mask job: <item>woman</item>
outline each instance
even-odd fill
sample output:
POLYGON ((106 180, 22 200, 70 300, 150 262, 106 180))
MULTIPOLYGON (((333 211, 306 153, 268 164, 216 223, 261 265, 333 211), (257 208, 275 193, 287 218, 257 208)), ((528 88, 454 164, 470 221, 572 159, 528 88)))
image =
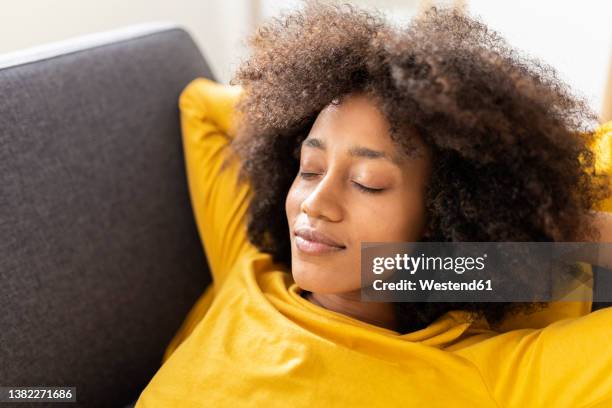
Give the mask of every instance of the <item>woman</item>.
POLYGON ((537 241, 610 240, 606 215, 588 212, 610 195, 609 185, 591 148, 610 136, 588 130, 597 120, 585 103, 573 97, 547 66, 521 57, 481 23, 451 11, 430 10, 402 31, 390 27, 381 16, 345 6, 333 7, 310 1, 305 9, 263 26, 251 40, 253 55, 239 68, 230 87, 202 78, 194 80, 181 95, 180 104, 188 179, 194 212, 214 280, 168 348, 163 365, 141 395, 136 407, 243 406, 587 406, 612 402, 612 353, 609 346, 612 308, 591 312, 591 302, 553 303, 540 311, 530 304, 498 303, 368 303, 359 301, 360 241, 537 241))

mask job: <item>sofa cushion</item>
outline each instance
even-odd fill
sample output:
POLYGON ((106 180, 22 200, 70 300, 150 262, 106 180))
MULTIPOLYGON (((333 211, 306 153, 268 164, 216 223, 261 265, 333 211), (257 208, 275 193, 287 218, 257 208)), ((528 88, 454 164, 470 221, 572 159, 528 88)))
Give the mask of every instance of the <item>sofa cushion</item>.
POLYGON ((80 38, 0 57, 0 230, 0 384, 5 385, 76 385, 79 406, 122 406, 136 398, 159 367, 165 349, 193 303, 210 281, 207 264, 197 233, 189 200, 181 142, 178 105, 179 92, 195 77, 212 77, 211 71, 189 34, 179 27, 147 25, 80 38))

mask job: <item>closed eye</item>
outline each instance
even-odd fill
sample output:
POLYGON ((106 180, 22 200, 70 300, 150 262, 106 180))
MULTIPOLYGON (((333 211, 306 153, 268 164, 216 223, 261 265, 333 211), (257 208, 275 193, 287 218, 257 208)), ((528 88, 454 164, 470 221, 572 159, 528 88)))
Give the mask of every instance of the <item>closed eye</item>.
POLYGON ((319 175, 315 173, 300 172, 299 174, 300 176, 301 177, 305 179, 309 179, 313 177, 319 175))
POLYGON ((375 189, 367 187, 355 182, 352 183, 360 190, 366 193, 373 194, 380 193, 385 190, 383 189, 375 189))
MULTIPOLYGON (((367 187, 355 182, 352 182, 358 190, 359 190, 365 193, 371 194, 375 194, 383 192, 386 189, 375 189, 367 187)), ((315 177, 319 175, 316 173, 300 172, 299 175, 304 179, 311 179, 315 177)))

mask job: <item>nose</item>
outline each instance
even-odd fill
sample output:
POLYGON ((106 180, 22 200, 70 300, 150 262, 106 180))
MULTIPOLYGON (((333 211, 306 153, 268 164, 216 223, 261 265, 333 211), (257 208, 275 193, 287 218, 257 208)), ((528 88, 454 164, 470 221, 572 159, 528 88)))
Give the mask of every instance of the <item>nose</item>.
POLYGON ((323 178, 302 202, 300 208, 302 212, 313 218, 322 218, 335 223, 341 219, 341 200, 339 188, 333 181, 328 172, 323 178))

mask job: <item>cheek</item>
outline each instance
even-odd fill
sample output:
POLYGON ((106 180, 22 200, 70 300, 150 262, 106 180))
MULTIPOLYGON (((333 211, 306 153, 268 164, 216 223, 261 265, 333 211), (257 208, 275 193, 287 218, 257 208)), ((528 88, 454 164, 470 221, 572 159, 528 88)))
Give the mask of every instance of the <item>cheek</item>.
MULTIPOLYGON (((290 220, 294 218, 299 208, 299 201, 297 196, 297 192, 295 186, 295 180, 287 194, 285 205, 285 209, 288 220, 290 220)), ((290 225, 291 227, 291 222, 290 225)))
POLYGON ((424 220, 424 207, 422 201, 422 197, 408 194, 400 194, 392 196, 385 197, 389 199, 380 200, 374 205, 370 205, 359 210, 356 214, 354 219, 368 220, 368 223, 357 223, 356 225, 359 230, 358 235, 365 241, 379 241, 383 242, 400 241, 414 241, 420 238, 424 220))

